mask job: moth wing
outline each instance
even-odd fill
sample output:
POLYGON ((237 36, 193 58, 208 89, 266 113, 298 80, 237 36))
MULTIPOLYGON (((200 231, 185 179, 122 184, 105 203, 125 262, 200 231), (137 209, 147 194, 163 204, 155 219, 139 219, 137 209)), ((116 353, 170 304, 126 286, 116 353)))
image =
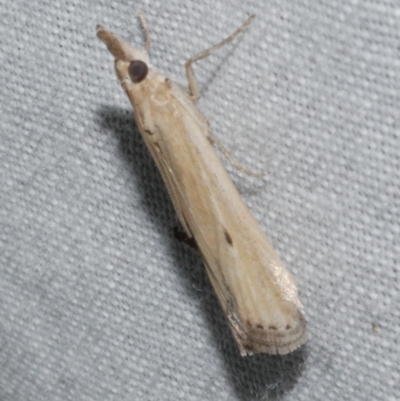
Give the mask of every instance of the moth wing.
POLYGON ((143 88, 141 93, 128 93, 133 106, 140 131, 156 163, 166 185, 179 219, 188 235, 194 237, 201 253, 211 282, 228 320, 242 355, 260 352, 285 354, 295 349, 306 341, 305 321, 294 280, 280 259, 241 197, 207 138, 208 126, 207 122, 188 97, 177 87, 158 75, 143 88))

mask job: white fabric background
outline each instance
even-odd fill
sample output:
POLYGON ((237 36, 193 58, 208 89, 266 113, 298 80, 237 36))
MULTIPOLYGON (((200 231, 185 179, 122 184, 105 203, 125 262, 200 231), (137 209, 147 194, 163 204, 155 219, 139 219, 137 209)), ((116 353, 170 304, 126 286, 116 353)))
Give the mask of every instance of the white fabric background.
POLYGON ((33 1, 2 1, 1 45, 0 300, 0 397, 1 401, 40 400, 246 400, 262 398, 292 400, 400 400, 400 272, 400 4, 397 0, 375 1, 340 0, 201 1, 33 1), (269 171, 267 178, 253 179, 225 163, 241 193, 296 278, 307 315, 310 339, 306 347, 288 356, 240 358, 198 255, 172 237, 177 220, 163 184, 135 126, 130 105, 115 77, 112 58, 95 34, 95 25, 100 22, 140 48, 144 39, 135 13, 138 5, 144 10, 152 33, 151 59, 156 68, 185 83, 183 60, 232 33, 251 12, 258 15, 247 32, 236 41, 196 66, 203 96, 198 105, 210 121, 214 133, 248 169, 269 171))

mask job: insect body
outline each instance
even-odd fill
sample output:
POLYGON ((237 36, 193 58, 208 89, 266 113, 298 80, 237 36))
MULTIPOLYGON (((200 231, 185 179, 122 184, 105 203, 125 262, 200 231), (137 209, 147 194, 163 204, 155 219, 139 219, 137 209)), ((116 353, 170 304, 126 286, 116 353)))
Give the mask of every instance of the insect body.
POLYGON ((192 69, 192 63, 206 57, 239 34, 251 22, 252 16, 231 36, 210 49, 200 53, 185 63, 189 84, 190 96, 168 78, 154 70, 149 61, 150 38, 145 18, 139 13, 147 38, 145 50, 133 48, 121 40, 115 34, 97 25, 97 35, 105 43, 115 59, 115 68, 119 81, 130 99, 141 134, 159 170, 166 185, 179 219, 188 237, 194 238, 203 259, 210 280, 229 322, 230 327, 242 355, 260 352, 284 354, 293 351, 306 341, 305 320, 293 277, 285 267, 241 197, 211 145, 215 140, 210 131, 207 120, 195 106, 194 101, 198 96, 197 84, 192 69))

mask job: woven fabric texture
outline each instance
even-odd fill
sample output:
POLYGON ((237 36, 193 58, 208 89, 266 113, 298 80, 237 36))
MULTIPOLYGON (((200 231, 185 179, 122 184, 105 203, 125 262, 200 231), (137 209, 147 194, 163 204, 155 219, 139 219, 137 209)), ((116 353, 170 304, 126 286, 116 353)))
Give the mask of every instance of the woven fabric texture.
POLYGON ((254 399, 289 400, 400 400, 400 378, 400 3, 396 0, 257 1, 213 0, 117 1, 2 1, 1 5, 0 134, 0 401, 53 400, 126 400, 245 401, 254 399), (243 165, 254 171, 268 170, 268 176, 258 179, 245 175, 222 158, 238 189, 296 279, 308 321, 308 345, 289 355, 240 357, 198 254, 173 238, 178 221, 162 181, 134 123, 131 107, 115 76, 112 57, 94 33, 99 22, 139 48, 143 46, 143 33, 135 13, 138 6, 143 9, 152 33, 151 64, 175 80, 185 85, 184 60, 231 34, 253 12, 257 17, 242 36, 195 66, 202 96, 197 106, 206 115, 216 136, 243 165))

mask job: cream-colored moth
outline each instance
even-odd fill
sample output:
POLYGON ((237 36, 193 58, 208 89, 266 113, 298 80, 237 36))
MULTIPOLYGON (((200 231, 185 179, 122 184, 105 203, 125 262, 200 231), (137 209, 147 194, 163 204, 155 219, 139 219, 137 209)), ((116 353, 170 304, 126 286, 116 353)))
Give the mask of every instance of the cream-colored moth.
POLYGON ((136 49, 121 40, 113 33, 98 24, 97 34, 115 58, 115 69, 119 80, 131 102, 140 132, 163 178, 179 219, 188 238, 193 238, 202 257, 210 280, 229 322, 230 327, 242 355, 263 352, 271 354, 285 354, 294 350, 306 341, 305 319, 293 277, 286 268, 239 194, 212 146, 216 141, 210 131, 208 122, 194 104, 199 95, 197 83, 192 68, 193 63, 204 58, 233 39, 246 28, 254 16, 250 17, 237 31, 220 43, 188 60, 185 64, 190 96, 169 79, 151 67, 148 54, 151 42, 148 26, 140 10, 139 15, 146 37, 146 49, 136 49))

